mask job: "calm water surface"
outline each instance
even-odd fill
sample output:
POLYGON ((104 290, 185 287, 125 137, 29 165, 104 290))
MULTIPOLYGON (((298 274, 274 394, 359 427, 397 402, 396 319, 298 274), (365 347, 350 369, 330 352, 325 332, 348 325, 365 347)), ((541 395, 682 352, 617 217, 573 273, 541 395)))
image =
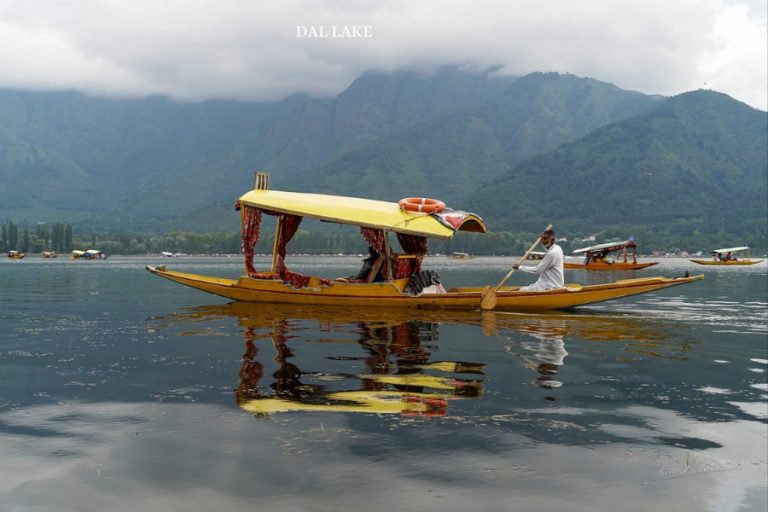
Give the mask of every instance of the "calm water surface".
MULTIPOLYGON (((222 511, 495 510, 765 510, 768 503, 767 264, 738 268, 699 267, 685 260, 664 260, 660 266, 632 273, 565 272, 567 282, 591 283, 638 276, 704 273, 706 280, 660 292, 556 314, 456 313, 281 307, 237 304, 154 277, 142 269, 147 262, 203 274, 236 277, 243 271, 241 258, 110 258, 105 261, 42 260, 0 261, 0 507, 8 511, 222 511)), ((515 260, 489 257, 458 261, 437 257, 426 260, 448 286, 497 283, 515 260)), ((353 275, 359 267, 359 258, 296 257, 288 262, 296 270, 331 276, 353 275)), ((514 275, 512 283, 528 283, 532 276, 514 275)))

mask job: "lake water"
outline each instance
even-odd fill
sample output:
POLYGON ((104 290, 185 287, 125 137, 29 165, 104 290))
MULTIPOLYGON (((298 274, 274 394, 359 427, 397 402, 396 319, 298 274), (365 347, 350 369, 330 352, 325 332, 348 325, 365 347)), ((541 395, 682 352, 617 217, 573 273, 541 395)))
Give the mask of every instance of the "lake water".
MULTIPOLYGON (((660 510, 731 511, 766 510, 768 442, 768 277, 765 262, 751 267, 702 267, 678 258, 635 273, 590 273, 566 270, 566 282, 590 283, 631 277, 704 273, 705 280, 659 292, 554 314, 406 312, 237 305, 144 272, 146 262, 202 274, 236 277, 243 271, 241 258, 111 258, 101 261, 27 259, 0 261, 0 511, 368 511, 565 510, 569 511, 660 510)), ((426 267, 438 270, 447 286, 497 283, 515 260, 482 257, 459 261, 436 257, 427 259, 426 267)), ((354 274, 360 258, 293 257, 288 264, 296 270, 335 277, 354 274)), ((534 276, 515 274, 511 283, 529 283, 534 276)))

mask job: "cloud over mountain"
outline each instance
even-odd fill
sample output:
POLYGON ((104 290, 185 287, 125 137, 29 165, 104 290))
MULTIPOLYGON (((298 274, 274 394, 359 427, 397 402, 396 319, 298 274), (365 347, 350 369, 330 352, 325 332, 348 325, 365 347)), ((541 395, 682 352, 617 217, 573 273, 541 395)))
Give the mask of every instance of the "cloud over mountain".
POLYGON ((500 74, 521 75, 537 70, 567 72, 608 80, 623 88, 668 95, 702 87, 723 91, 755 107, 766 109, 766 7, 763 1, 743 0, 618 1, 598 0, 570 1, 502 0, 459 1, 285 0, 276 3, 259 0, 77 1, 41 0, 34 2, 0 0, 0 86, 27 89, 75 89, 97 95, 141 96, 159 93, 185 102, 212 98, 275 100, 297 92, 330 97, 344 90, 355 77, 368 70, 389 71, 397 69, 427 70, 451 63, 473 68, 498 67, 500 74), (370 26, 371 38, 331 37, 333 27, 370 26), (324 28, 329 37, 297 37, 299 26, 324 28))

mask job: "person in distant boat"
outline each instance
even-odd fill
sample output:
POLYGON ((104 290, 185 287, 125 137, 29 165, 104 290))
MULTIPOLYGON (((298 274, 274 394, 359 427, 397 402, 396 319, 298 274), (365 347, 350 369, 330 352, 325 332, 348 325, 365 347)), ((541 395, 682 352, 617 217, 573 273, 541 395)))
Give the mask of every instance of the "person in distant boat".
POLYGON ((606 261, 606 258, 608 254, 606 251, 600 251, 602 252, 597 252, 593 254, 593 261, 597 263, 602 263, 609 264, 612 262, 606 261))
POLYGON ((528 273, 540 274, 538 280, 533 284, 520 288, 520 291, 540 291, 560 288, 564 288, 564 258, 562 248, 556 244, 556 236, 554 230, 548 229, 541 234, 541 242, 545 249, 545 255, 538 265, 534 266, 522 266, 518 263, 513 267, 528 273))

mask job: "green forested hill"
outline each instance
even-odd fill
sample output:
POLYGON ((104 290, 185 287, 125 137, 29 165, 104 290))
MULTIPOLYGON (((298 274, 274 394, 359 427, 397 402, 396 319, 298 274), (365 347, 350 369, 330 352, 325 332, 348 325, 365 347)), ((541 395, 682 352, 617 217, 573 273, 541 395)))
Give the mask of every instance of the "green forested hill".
POLYGON ((649 113, 602 127, 583 138, 523 162, 498 179, 468 195, 467 204, 486 217, 495 229, 515 225, 532 231, 553 221, 561 231, 582 234, 602 230, 609 226, 626 226, 627 233, 660 232, 681 236, 722 231, 740 235, 764 247, 768 212, 768 116, 716 91, 695 91, 671 98, 649 113))
MULTIPOLYGON (((15 217, 25 221, 51 220, 81 220, 98 225, 106 212, 113 211, 116 205, 133 202, 140 183, 157 176, 185 170, 187 163, 228 145, 233 138, 264 125, 275 106, 232 102, 212 102, 190 105, 177 104, 161 98, 148 98, 141 100, 123 100, 87 97, 75 92, 43 93, 0 91, 0 201, 3 217, 15 217)), ((127 215, 143 214, 123 208, 127 215)))
POLYGON ((0 217, 27 222, 56 219, 102 228, 166 229, 190 222, 188 213, 203 210, 214 215, 198 218, 195 229, 212 229, 225 211, 229 220, 232 198, 250 184, 252 172, 258 168, 272 173, 274 186, 313 185, 296 177, 348 151, 352 151, 380 138, 443 114, 493 98, 515 78, 495 77, 488 73, 464 73, 455 68, 445 68, 429 75, 410 72, 362 75, 335 99, 322 100, 296 95, 275 103, 252 103, 220 101, 181 105, 162 98, 130 99, 91 98, 75 92, 32 92, 0 90, 0 217))
POLYGON ((649 111, 661 101, 635 92, 625 91, 601 81, 554 73, 532 73, 513 82, 498 95, 482 104, 469 106, 375 141, 359 150, 346 153, 319 169, 310 170, 309 181, 320 190, 330 192, 396 199, 405 196, 436 195, 450 202, 463 199, 468 191, 510 170, 511 166, 522 160, 578 138, 603 125, 649 111))
POLYGON ((188 229, 204 229, 185 213, 204 207, 202 219, 211 226, 221 226, 238 221, 231 214, 232 199, 250 185, 253 170, 263 170, 271 173, 273 188, 304 191, 317 191, 327 163, 382 139, 456 110, 483 103, 495 97, 516 79, 508 77, 496 77, 489 73, 468 74, 453 68, 445 68, 433 74, 402 72, 387 74, 372 73, 361 76, 333 100, 312 99, 305 96, 290 97, 278 104, 273 115, 268 118, 263 129, 241 133, 228 144, 189 163, 183 171, 160 174, 143 184, 135 206, 144 210, 157 211, 161 209, 184 214, 171 220, 172 225, 188 229), (193 202, 194 210, 184 206, 190 194, 198 194, 193 202))
POLYGON ((429 195, 484 214, 494 230, 534 231, 550 221, 571 232, 585 233, 615 226, 671 230, 685 237, 693 232, 765 232, 766 200, 766 115, 718 93, 699 91, 668 99, 623 90, 597 80, 553 73, 535 73, 520 78, 498 77, 492 72, 466 73, 452 67, 430 74, 410 72, 364 74, 334 99, 316 99, 299 94, 274 103, 219 101, 180 105, 163 98, 115 99, 89 97, 75 92, 31 92, 0 90, 0 217, 29 225, 40 222, 72 222, 77 230, 161 232, 171 230, 207 231, 237 229, 238 217, 231 211, 234 198, 250 186, 254 170, 271 172, 273 188, 346 194, 396 200, 407 195, 429 195))

